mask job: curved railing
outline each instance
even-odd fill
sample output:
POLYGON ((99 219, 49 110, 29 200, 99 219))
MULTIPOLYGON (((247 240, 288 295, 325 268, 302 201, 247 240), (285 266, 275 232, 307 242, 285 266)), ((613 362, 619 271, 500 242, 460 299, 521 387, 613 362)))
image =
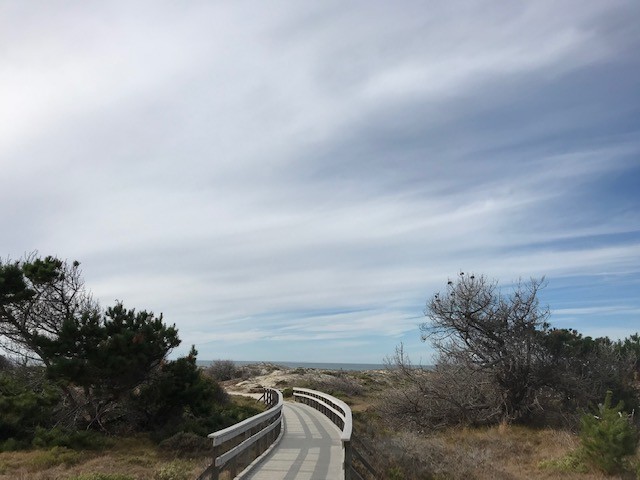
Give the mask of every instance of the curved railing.
POLYGON ((323 392, 302 388, 294 388, 294 399, 309 405, 322 413, 341 429, 341 439, 344 457, 343 468, 344 480, 350 480, 354 478, 362 480, 364 475, 368 478, 381 478, 369 460, 373 455, 368 446, 359 438, 354 435, 351 409, 345 402, 323 392), (354 458, 358 469, 354 468, 354 458))
POLYGON ((265 389, 264 393, 260 400, 269 406, 268 410, 222 430, 209 434, 208 438, 212 439, 214 448, 212 464, 199 476, 197 480, 218 480, 221 472, 227 470, 230 474, 230 478, 234 478, 240 470, 248 466, 268 449, 278 438, 282 429, 282 417, 283 397, 281 392, 275 389, 265 389))
POLYGON ((352 455, 351 440, 353 427, 352 414, 350 407, 345 402, 325 393, 313 390, 302 388, 293 388, 294 400, 307 404, 327 416, 336 426, 341 429, 341 440, 343 448, 344 457, 343 470, 345 480, 350 480, 352 471, 351 459, 352 455))

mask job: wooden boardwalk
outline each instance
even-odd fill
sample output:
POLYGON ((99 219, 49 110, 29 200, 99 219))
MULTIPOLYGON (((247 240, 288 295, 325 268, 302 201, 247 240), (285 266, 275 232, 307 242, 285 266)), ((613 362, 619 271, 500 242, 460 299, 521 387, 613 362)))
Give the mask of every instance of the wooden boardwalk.
POLYGON ((337 480, 344 478, 342 473, 343 453, 340 437, 340 430, 323 414, 304 404, 286 402, 283 407, 284 417, 284 435, 279 444, 264 458, 255 465, 253 469, 239 477, 243 480, 337 480))

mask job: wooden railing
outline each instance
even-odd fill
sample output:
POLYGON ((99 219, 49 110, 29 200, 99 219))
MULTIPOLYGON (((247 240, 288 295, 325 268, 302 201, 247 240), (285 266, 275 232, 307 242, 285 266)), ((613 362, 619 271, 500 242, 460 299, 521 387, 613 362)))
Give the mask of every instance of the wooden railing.
POLYGON ((283 397, 281 392, 275 389, 265 389, 264 393, 260 400, 264 402, 270 409, 232 426, 208 435, 213 441, 213 457, 212 464, 199 476, 197 480, 218 480, 222 471, 228 471, 231 479, 235 477, 238 473, 266 451, 278 438, 282 429, 282 417, 283 397))
POLYGON ((346 403, 332 396, 322 392, 303 388, 294 388, 294 399, 310 406, 321 412, 342 430, 341 437, 344 457, 343 470, 345 480, 358 479, 362 480, 363 476, 354 467, 354 459, 359 464, 359 468, 364 470, 364 474, 369 478, 381 478, 368 460, 367 455, 363 455, 360 451, 371 454, 367 446, 354 435, 351 409, 346 403), (353 444, 357 443, 358 448, 353 444))

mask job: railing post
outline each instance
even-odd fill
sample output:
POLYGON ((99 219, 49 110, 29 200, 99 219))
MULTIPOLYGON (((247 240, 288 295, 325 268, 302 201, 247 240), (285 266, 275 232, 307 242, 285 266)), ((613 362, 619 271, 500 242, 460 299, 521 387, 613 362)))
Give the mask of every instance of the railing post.
POLYGON ((344 472, 344 480, 351 480, 351 467, 352 461, 351 442, 346 440, 343 441, 344 458, 344 462, 343 466, 344 472))
POLYGON ((210 480, 219 480, 220 469, 215 465, 216 459, 221 449, 219 445, 217 445, 213 447, 213 468, 210 475, 210 480))

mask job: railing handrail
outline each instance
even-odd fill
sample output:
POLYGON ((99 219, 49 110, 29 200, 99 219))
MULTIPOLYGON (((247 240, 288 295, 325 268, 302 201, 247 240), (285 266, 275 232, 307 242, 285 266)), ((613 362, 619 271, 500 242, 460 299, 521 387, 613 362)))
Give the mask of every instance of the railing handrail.
POLYGON ((276 428, 278 424, 276 423, 272 423, 260 431, 238 445, 232 449, 216 458, 214 462, 216 467, 220 467, 224 465, 232 459, 236 457, 256 442, 262 438, 276 428))
POLYGON ((277 390, 273 390, 278 394, 278 401, 276 405, 267 410, 238 423, 224 429, 212 433, 207 436, 213 440, 213 445, 216 446, 221 444, 243 433, 276 414, 282 410, 283 404, 283 397, 281 392, 277 390))
POLYGON ((306 402, 312 402, 311 406, 322 413, 341 429, 341 440, 343 451, 343 479, 350 480, 353 469, 352 464, 352 452, 351 439, 353 428, 352 412, 350 408, 345 402, 330 395, 319 391, 303 388, 294 387, 294 399, 298 398, 306 402))
POLYGON ((374 478, 381 478, 367 458, 354 447, 354 441, 356 441, 364 446, 361 439, 353 435, 353 421, 351 408, 343 401, 323 392, 304 388, 294 387, 294 398, 298 398, 304 401, 309 401, 313 403, 312 407, 318 410, 326 416, 341 429, 341 440, 344 454, 343 463, 343 474, 345 480, 350 480, 354 478, 362 479, 363 478, 354 467, 352 459, 356 459, 374 478), (338 425, 340 421, 343 425, 338 425))
POLYGON ((350 441, 352 433, 353 427, 352 413, 350 407, 343 401, 323 392, 304 388, 294 387, 294 396, 305 397, 313 400, 324 405, 326 407, 331 410, 339 416, 343 422, 343 426, 341 430, 341 442, 350 441), (330 405, 319 399, 321 398, 330 402, 330 405), (336 405, 341 411, 334 408, 336 405))
POLYGON ((212 439, 214 451, 212 462, 198 478, 198 480, 210 479, 217 480, 221 471, 229 462, 233 478, 237 473, 238 458, 247 460, 246 465, 266 451, 275 442, 281 433, 283 417, 282 412, 284 402, 282 394, 279 390, 266 388, 262 398, 271 407, 267 410, 229 427, 209 434, 208 438, 212 439), (238 439, 228 447, 223 447, 222 444, 238 439), (254 450, 248 450, 254 445, 254 450), (246 455, 240 456, 245 451, 246 455), (243 435, 245 438, 237 438, 243 435))

